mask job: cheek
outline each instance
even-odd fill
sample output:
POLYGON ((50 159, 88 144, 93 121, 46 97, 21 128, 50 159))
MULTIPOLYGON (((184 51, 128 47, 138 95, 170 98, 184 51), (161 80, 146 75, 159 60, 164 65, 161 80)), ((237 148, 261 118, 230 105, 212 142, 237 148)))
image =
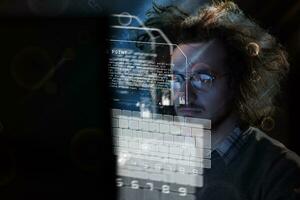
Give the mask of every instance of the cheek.
POLYGON ((220 87, 213 90, 212 90, 208 93, 204 95, 201 96, 200 94, 198 97, 199 101, 205 106, 208 111, 214 111, 223 110, 227 108, 227 107, 231 107, 228 105, 231 104, 232 95, 231 92, 228 87, 220 87))

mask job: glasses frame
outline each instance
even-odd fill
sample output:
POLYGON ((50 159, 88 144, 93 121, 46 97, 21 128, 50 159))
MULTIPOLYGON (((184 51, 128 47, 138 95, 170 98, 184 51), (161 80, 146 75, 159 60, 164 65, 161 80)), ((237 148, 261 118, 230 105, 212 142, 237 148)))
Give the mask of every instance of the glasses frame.
MULTIPOLYGON (((173 74, 173 76, 179 76, 183 80, 181 84, 180 82, 180 89, 175 89, 177 90, 181 90, 184 83, 187 84, 187 80, 188 80, 193 88, 198 91, 206 91, 211 89, 215 80, 224 76, 227 75, 226 73, 221 75, 217 76, 211 73, 205 72, 199 72, 197 73, 191 73, 187 75, 185 75, 177 73, 173 74), (210 87, 204 88, 199 88, 193 84, 193 78, 195 81, 195 76, 201 74, 206 75, 210 77, 211 82, 209 86, 210 87)), ((203 82, 200 83, 203 84, 203 82)))

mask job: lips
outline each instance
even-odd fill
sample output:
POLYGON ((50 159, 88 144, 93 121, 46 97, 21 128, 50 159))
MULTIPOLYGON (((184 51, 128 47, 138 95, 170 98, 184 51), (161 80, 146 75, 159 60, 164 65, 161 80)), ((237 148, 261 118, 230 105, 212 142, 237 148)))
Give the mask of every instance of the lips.
POLYGON ((204 109, 200 108, 194 108, 186 107, 183 107, 175 109, 177 110, 177 114, 189 117, 193 117, 203 113, 204 109))

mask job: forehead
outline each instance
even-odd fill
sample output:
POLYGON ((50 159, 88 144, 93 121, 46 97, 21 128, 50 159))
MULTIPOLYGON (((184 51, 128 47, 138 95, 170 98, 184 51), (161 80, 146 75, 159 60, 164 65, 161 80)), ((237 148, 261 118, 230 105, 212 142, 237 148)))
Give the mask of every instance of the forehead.
POLYGON ((180 44, 174 51, 171 57, 174 65, 174 70, 178 71, 182 71, 189 70, 187 71, 204 70, 216 71, 219 73, 224 72, 226 69, 225 63, 227 54, 224 44, 220 41, 216 40, 212 40, 207 42, 196 43, 180 44))

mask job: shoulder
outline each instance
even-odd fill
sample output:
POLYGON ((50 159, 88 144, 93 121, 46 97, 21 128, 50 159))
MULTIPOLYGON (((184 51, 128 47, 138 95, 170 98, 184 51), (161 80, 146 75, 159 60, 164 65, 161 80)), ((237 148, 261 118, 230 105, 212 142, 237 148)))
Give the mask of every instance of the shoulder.
POLYGON ((300 168, 300 158, 297 154, 290 150, 283 144, 277 140, 269 136, 265 133, 263 132, 259 129, 254 127, 250 127, 246 132, 247 135, 248 133, 248 148, 254 150, 252 151, 256 153, 256 156, 260 157, 264 157, 266 159, 271 161, 272 160, 275 162, 285 162, 290 163, 290 164, 300 168))
POLYGON ((264 197, 263 199, 278 199, 278 197, 285 199, 294 199, 297 194, 294 190, 300 187, 300 158, 297 154, 290 150, 284 145, 280 142, 274 139, 255 127, 251 127, 244 133, 248 134, 248 141, 245 146, 243 154, 249 156, 249 165, 251 162, 252 169, 257 168, 257 172, 260 176, 263 189, 262 193, 264 197))

